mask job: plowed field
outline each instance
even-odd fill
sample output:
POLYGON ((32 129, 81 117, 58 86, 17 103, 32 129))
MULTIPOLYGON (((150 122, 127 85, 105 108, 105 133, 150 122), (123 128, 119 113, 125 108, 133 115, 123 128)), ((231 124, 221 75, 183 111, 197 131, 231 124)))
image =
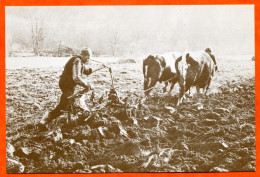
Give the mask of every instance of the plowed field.
MULTIPOLYGON (((133 107, 126 109, 122 106, 105 106, 97 108, 98 105, 91 104, 86 100, 87 104, 92 111, 92 116, 86 121, 79 121, 67 124, 66 114, 60 117, 50 123, 46 130, 39 130, 36 125, 47 110, 53 109, 58 102, 61 93, 58 87, 58 80, 63 68, 58 67, 48 68, 38 67, 32 68, 6 69, 6 100, 7 160, 7 173, 93 173, 116 172, 198 172, 239 171, 255 171, 255 86, 254 61, 238 60, 240 61, 219 60, 219 70, 214 77, 209 94, 205 96, 195 94, 193 97, 188 97, 181 106, 175 107, 178 96, 178 85, 173 91, 170 96, 162 92, 162 85, 158 84, 151 93, 151 98, 143 103, 140 108, 133 107)), ((135 105, 143 95, 143 79, 140 62, 110 63, 113 73, 115 87, 121 99, 128 98, 130 104, 135 105)), ((105 69, 91 75, 85 78, 93 85, 96 100, 109 91, 111 82, 109 72, 105 69)))

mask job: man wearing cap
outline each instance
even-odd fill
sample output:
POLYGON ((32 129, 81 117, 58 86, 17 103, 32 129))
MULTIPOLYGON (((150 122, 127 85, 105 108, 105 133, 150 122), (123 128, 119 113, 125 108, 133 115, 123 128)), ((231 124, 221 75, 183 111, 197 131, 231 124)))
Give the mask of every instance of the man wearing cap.
POLYGON ((93 72, 91 68, 87 68, 86 65, 93 54, 89 48, 83 48, 80 55, 74 56, 67 62, 64 68, 64 70, 61 76, 60 77, 59 84, 60 90, 61 88, 62 93, 59 104, 57 105, 55 109, 54 109, 49 112, 45 113, 40 122, 40 124, 44 124, 44 125, 48 123, 62 114, 61 110, 67 110, 69 105, 69 101, 68 97, 69 97, 74 94, 75 89, 76 85, 79 85, 85 88, 87 91, 91 89, 91 86, 82 78, 82 74, 89 75, 93 72))
POLYGON ((206 48, 205 51, 206 52, 207 52, 213 61, 215 65, 215 71, 219 70, 218 69, 218 68, 215 57, 211 52, 211 49, 210 48, 206 48))

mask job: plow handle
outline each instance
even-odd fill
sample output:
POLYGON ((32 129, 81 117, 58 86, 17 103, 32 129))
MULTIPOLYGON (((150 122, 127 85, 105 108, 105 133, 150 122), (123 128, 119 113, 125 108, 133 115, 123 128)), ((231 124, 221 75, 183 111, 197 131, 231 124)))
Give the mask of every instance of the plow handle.
POLYGON ((92 71, 92 73, 93 73, 100 70, 104 68, 105 67, 100 67, 102 68, 98 68, 92 71))
POLYGON ((94 62, 102 64, 103 66, 109 69, 110 67, 105 65, 103 62, 97 61, 92 59, 89 61, 94 61, 94 62))
MULTIPOLYGON (((102 67, 96 69, 91 72, 93 73, 102 69, 107 68, 108 68, 110 73, 112 72, 112 71, 111 67, 107 66, 103 64, 102 65, 102 67)), ((99 62, 97 63, 101 63, 102 62, 99 62)), ((93 60, 92 59, 92 61, 93 61, 93 60)), ((94 59, 94 61, 95 61, 95 60, 94 59)))

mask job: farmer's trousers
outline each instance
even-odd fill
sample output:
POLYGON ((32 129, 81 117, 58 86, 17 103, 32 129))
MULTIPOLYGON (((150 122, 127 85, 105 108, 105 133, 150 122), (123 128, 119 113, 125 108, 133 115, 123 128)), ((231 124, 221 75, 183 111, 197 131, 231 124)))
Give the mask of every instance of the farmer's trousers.
POLYGON ((75 91, 75 87, 65 87, 60 85, 61 91, 62 91, 62 95, 61 95, 59 104, 51 111, 50 110, 49 117, 50 121, 58 117, 63 114, 62 110, 67 111, 69 110, 71 104, 68 98, 68 97, 73 95, 75 91))

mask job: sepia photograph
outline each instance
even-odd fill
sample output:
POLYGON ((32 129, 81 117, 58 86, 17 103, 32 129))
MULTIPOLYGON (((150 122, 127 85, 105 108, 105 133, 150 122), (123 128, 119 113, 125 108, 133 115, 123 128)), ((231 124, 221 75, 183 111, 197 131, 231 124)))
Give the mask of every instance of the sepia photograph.
POLYGON ((5 6, 5 69, 6 125, 6 174, 62 174, 121 173, 234 172, 256 172, 255 75, 255 4, 250 5, 134 5, 30 6, 5 6))

